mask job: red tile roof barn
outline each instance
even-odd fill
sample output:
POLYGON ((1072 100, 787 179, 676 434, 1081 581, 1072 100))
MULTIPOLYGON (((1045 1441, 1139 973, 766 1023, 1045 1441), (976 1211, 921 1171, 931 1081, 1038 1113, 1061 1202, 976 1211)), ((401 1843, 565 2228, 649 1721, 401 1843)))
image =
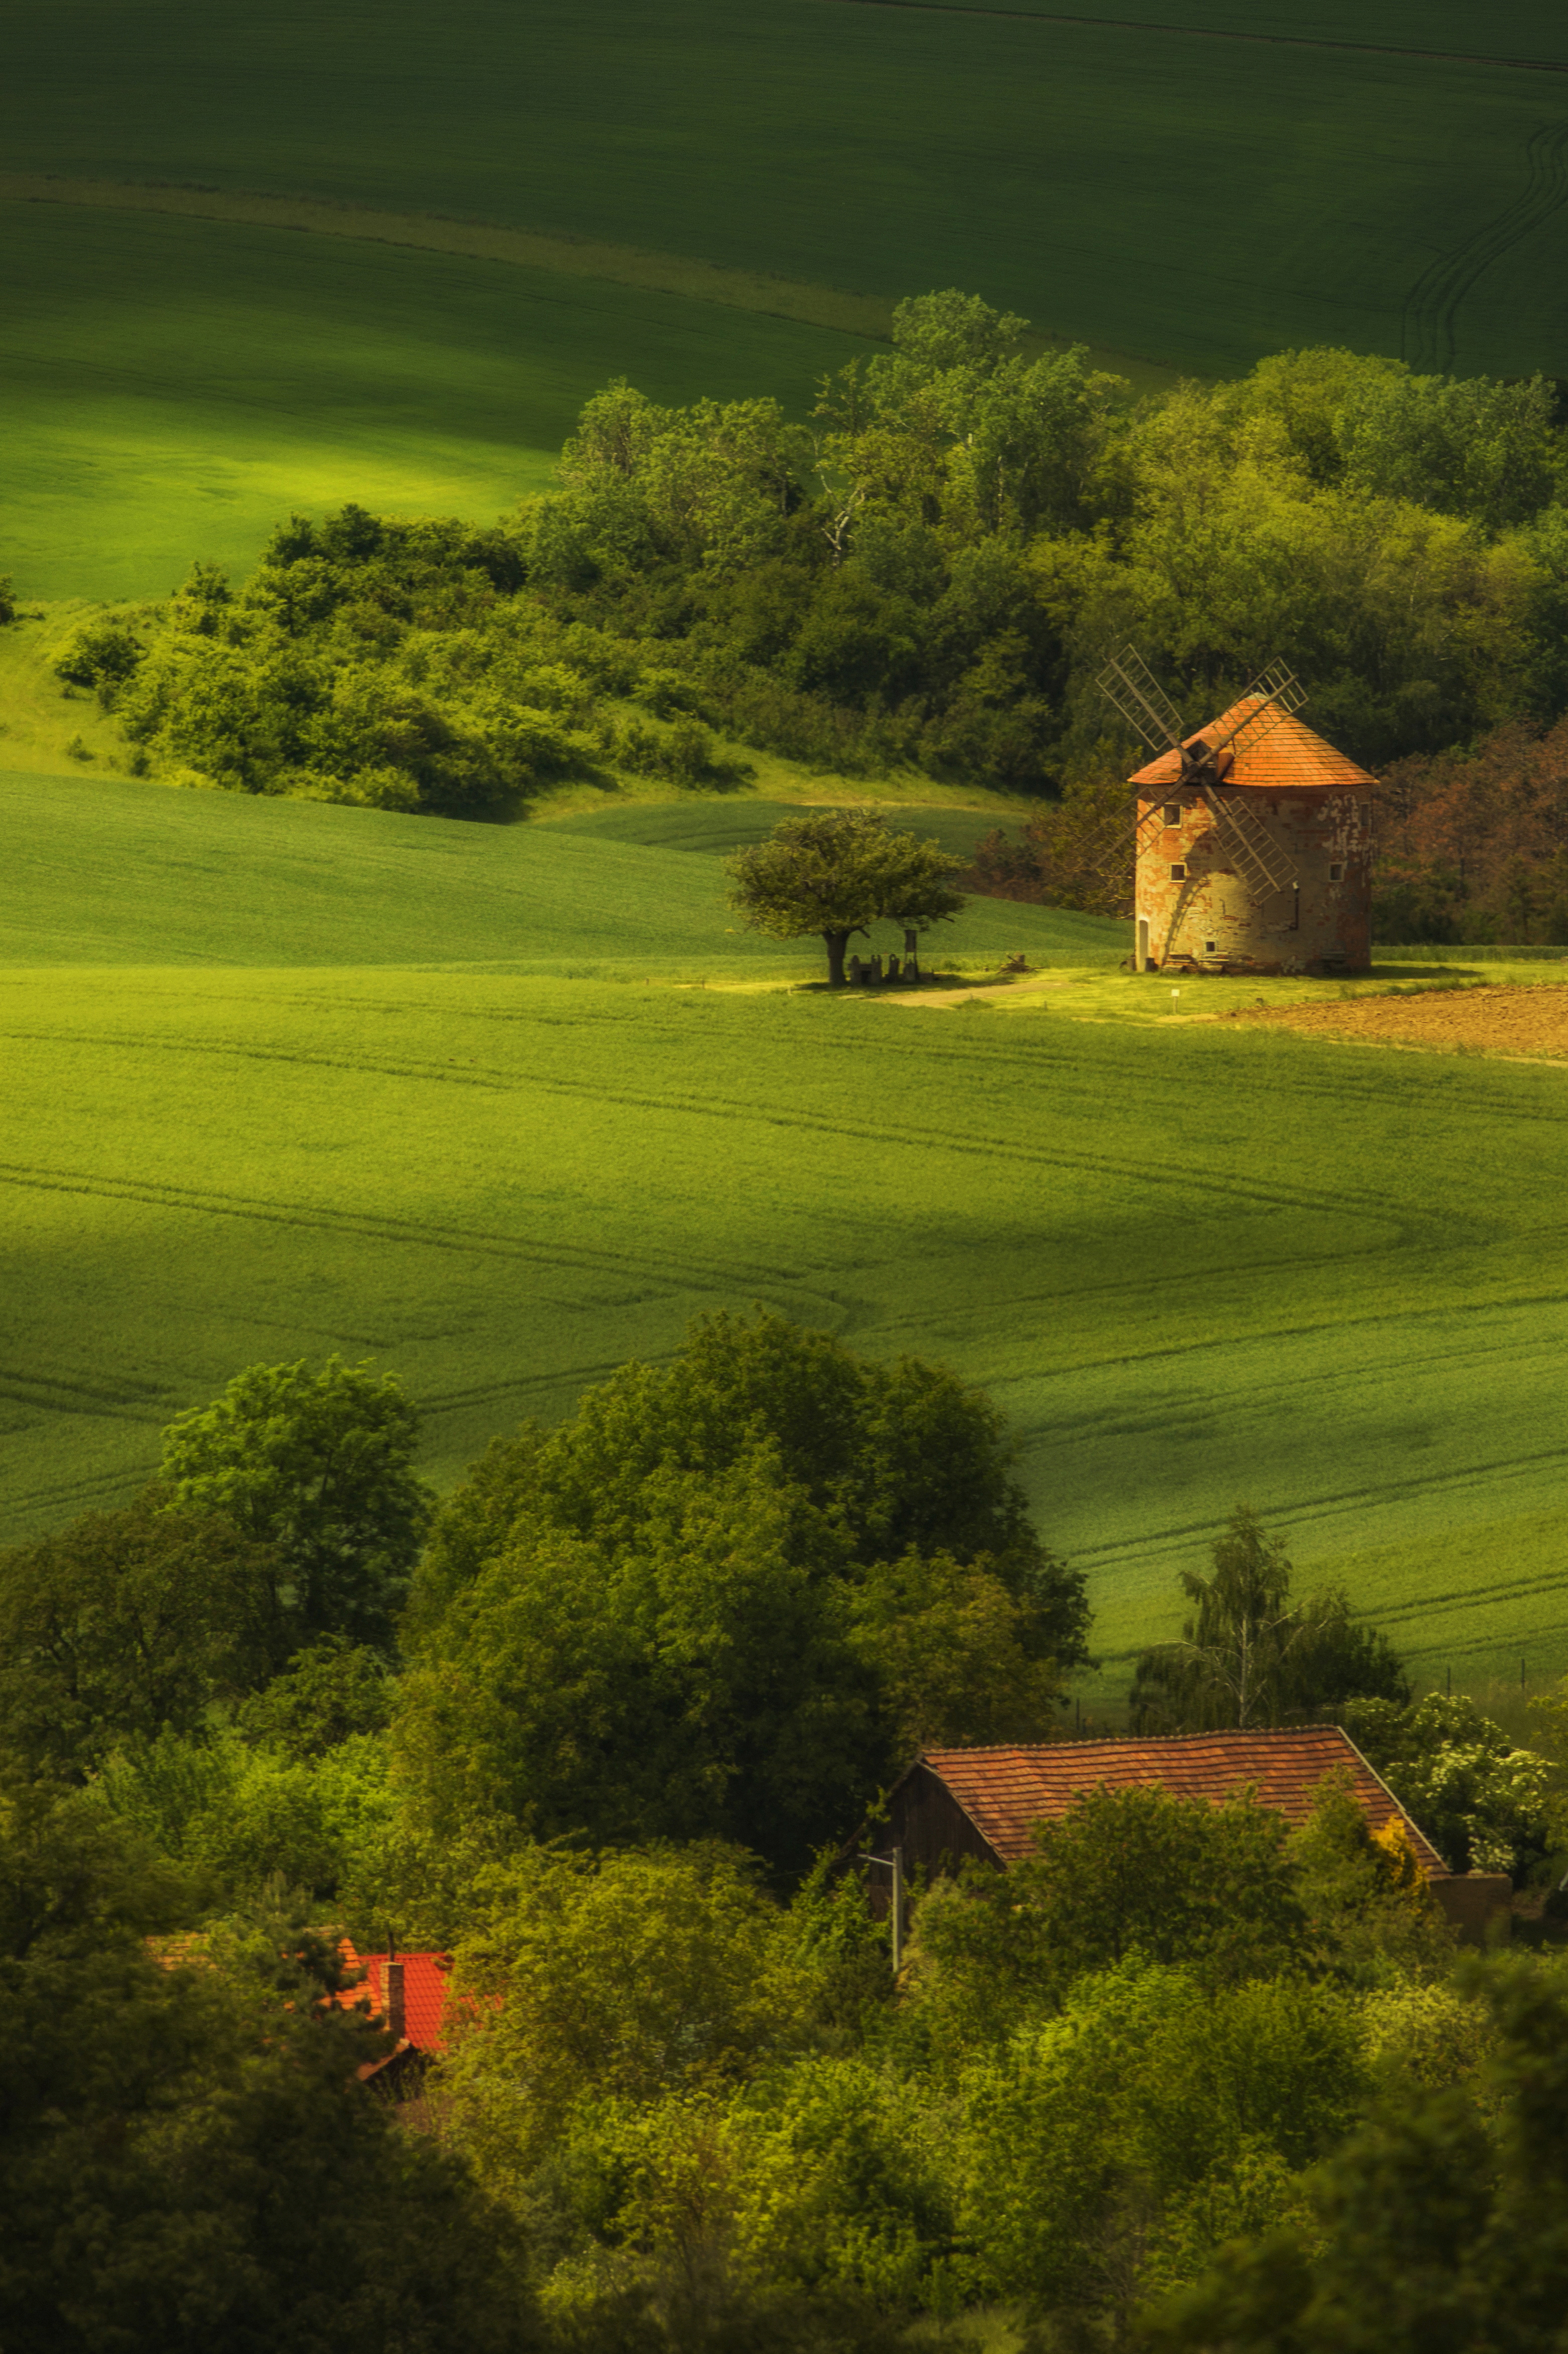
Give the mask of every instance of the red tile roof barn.
MULTIPOLYGON (((1245 732, 1232 765, 1224 771, 1223 783, 1274 793, 1294 790, 1371 791, 1375 779, 1295 717, 1279 718, 1255 746, 1247 746, 1245 732)), ((1181 771, 1180 755, 1170 749, 1133 774, 1131 784, 1153 791, 1177 783, 1181 771)), ((1261 705, 1257 697, 1245 697, 1185 740, 1190 745, 1214 741, 1261 705)))
POLYGON ((1429 1879, 1447 1879, 1449 1868, 1340 1727, 1317 1727, 1277 1732, 1237 1732, 1034 1745, 927 1751, 916 1762, 939 1778, 1001 1861, 1012 1862, 1032 1851, 1033 1825, 1061 1819, 1091 1789, 1160 1787, 1179 1797, 1222 1801, 1253 1786, 1259 1803, 1280 1813, 1293 1827, 1307 1821, 1321 1782, 1331 1774, 1349 1767, 1352 1790, 1375 1834, 1394 1819, 1402 1822, 1418 1861, 1429 1879))

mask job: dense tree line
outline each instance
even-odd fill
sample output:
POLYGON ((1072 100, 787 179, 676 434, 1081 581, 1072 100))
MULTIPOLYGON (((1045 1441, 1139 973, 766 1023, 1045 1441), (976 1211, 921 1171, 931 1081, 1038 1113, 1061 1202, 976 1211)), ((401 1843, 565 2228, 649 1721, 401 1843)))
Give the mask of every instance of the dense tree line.
MULTIPOLYGON (((1461 1968, 1400 1840, 1372 1839, 1349 1791, 1330 1781, 1298 1831, 1243 1796, 1220 1808, 1146 1791, 1091 1797, 1012 1872, 918 1890, 901 1979, 842 1845, 923 1743, 1052 1738, 1089 1634, 1083 1583, 1041 1543, 1012 1470, 1009 1434, 986 1398, 919 1360, 882 1364, 762 1313, 705 1320, 665 1364, 623 1367, 560 1426, 500 1439, 443 1502, 413 1475, 418 1417, 395 1384, 364 1367, 256 1366, 169 1426, 157 1480, 132 1503, 0 1555, 0 1978, 9 2000, 0 2117, 0 2337, 25 2354, 166 2354, 199 2345, 610 2354, 928 2346, 976 2307, 1007 2307, 1039 2346, 1324 2346, 1361 2292, 1398 2346, 1446 2298, 1457 2351, 1550 2348, 1563 2263, 1539 2233, 1561 2172, 1551 2122, 1568 1984, 1552 1962, 1461 1968), (389 2041, 344 1995, 343 1931, 366 1946, 447 1947, 471 2023, 407 2113, 361 2082, 389 2041), (1512 2264, 1527 2283, 1513 2336, 1493 2338, 1495 2288, 1512 2264), (1419 2221, 1428 2197, 1457 2219, 1439 2248, 1419 2221), (1391 2221, 1370 2232, 1357 2186, 1372 2186, 1391 2221)), ((1287 1723, 1337 1705, 1450 1861, 1540 1877, 1561 1840, 1549 1774, 1459 1700, 1412 1702, 1397 1663, 1330 1593, 1296 1596, 1279 1543, 1241 1511, 1187 1592, 1186 1632, 1142 1661, 1137 1703, 1168 1726, 1287 1723)))
POLYGON ((452 523, 393 524, 356 509, 281 526, 242 591, 200 564, 166 609, 84 632, 63 668, 116 708, 142 763, 237 789, 479 815, 513 810, 555 777, 631 769, 696 782, 724 772, 713 731, 852 775, 906 769, 1045 794, 1125 776, 1129 752, 1093 682, 1112 644, 1135 637, 1194 725, 1277 656, 1310 684, 1314 724, 1363 763, 1431 755, 1509 721, 1550 722, 1568 703, 1568 524, 1562 437, 1548 385, 1416 376, 1400 363, 1327 349, 1280 354, 1235 384, 1181 387, 1139 402, 1077 350, 1032 355, 1022 322, 953 291, 901 303, 890 349, 842 369, 803 425, 769 399, 662 408, 622 381, 590 399, 561 456, 558 486, 482 532, 452 523))

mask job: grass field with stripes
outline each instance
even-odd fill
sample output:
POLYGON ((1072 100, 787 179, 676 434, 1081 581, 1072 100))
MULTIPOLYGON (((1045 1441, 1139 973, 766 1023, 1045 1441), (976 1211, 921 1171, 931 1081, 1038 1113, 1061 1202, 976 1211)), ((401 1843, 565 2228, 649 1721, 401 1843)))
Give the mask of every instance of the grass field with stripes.
POLYGON ((956 283, 1133 371, 1239 372, 1269 350, 1320 342, 1402 355, 1422 369, 1568 376, 1568 304, 1556 262, 1568 190, 1568 37, 1546 0, 1489 9, 1325 0, 990 7, 952 0, 778 0, 743 10, 721 1, 467 1, 435 18, 415 0, 349 1, 305 18, 281 0, 233 13, 183 0, 29 0, 13 14, 0 108, 0 274, 10 477, 0 559, 33 596, 164 594, 195 556, 246 566, 288 505, 436 508, 483 519, 542 481, 582 398, 617 373, 664 400, 772 393, 804 416, 816 376, 885 335, 896 298, 956 283))
POLYGON ((160 1426, 248 1363, 337 1352, 394 1369, 426 1410, 428 1470, 442 1482, 523 1414, 556 1416, 615 1363, 671 1351, 693 1314, 763 1300, 879 1355, 908 1351, 950 1363, 993 1392, 1020 1431, 1022 1469, 1048 1541, 1090 1571, 1106 1693, 1124 1686, 1128 1653, 1173 1628, 1175 1580, 1239 1499, 1255 1503, 1313 1574, 1340 1575, 1424 1674, 1465 1681, 1568 1668, 1568 1534, 1559 1372, 1568 1331, 1568 1250, 1560 1213, 1568 1079, 1555 1065, 1399 1052, 1170 1013, 1169 990, 1118 972, 1116 928, 999 903, 974 908, 949 945, 976 966, 1011 948, 1083 968, 1061 991, 936 1011, 816 991, 816 957, 727 937, 715 854, 768 812, 713 802, 504 830, 79 779, 7 783, 8 872, 29 912, 0 972, 6 1090, 0 1468, 7 1536, 120 1496, 153 1466, 160 1426))

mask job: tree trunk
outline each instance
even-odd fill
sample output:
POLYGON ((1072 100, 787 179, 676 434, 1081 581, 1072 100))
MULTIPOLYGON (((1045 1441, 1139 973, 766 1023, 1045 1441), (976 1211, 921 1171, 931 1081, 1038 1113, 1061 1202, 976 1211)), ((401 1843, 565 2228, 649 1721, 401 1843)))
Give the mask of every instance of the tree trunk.
POLYGON ((852 935, 850 928, 839 930, 828 930, 821 934, 827 949, 830 986, 836 988, 845 985, 844 964, 848 942, 852 935))

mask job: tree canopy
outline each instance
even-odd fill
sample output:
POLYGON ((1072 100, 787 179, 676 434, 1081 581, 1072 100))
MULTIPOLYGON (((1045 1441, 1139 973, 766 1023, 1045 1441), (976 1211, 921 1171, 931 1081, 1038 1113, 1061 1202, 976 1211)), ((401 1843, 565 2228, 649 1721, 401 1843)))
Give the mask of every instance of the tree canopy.
POLYGON ((1085 350, 1031 352, 1022 320, 953 289, 899 302, 888 347, 839 370, 803 421, 767 398, 662 405, 620 379, 591 397, 563 451, 556 485, 482 532, 457 520, 390 521, 356 507, 283 523, 241 589, 199 564, 175 598, 135 627, 92 625, 62 660, 117 713, 143 768, 240 790, 469 815, 514 810, 565 775, 656 774, 687 783, 736 772, 735 744, 760 746, 840 774, 875 777, 904 769, 1050 796, 1142 761, 1094 684, 1113 645, 1135 637, 1192 726, 1213 716, 1266 663, 1283 659, 1310 686, 1312 724, 1363 766, 1434 754, 1508 722, 1550 723, 1568 705, 1568 523, 1563 439, 1552 385, 1418 376, 1399 361, 1330 348, 1275 354, 1241 379, 1145 397, 1093 367, 1085 350))
POLYGON ((731 904, 755 929, 786 940, 818 932, 825 943, 832 985, 842 986, 850 936, 889 917, 916 930, 960 911, 965 902, 950 883, 964 863, 935 843, 894 829, 880 813, 842 811, 782 820, 765 842, 737 853, 728 863, 731 904))
MULTIPOLYGON (((1428 1896, 1413 1844, 1369 1825, 1348 1773, 1327 1777, 1298 1829, 1244 1792, 1222 1805, 1097 1786, 1086 1743, 1083 1799, 1011 1867, 912 1886, 901 1970, 865 1902, 853 1832, 917 1744, 1064 1738, 1060 1676, 1085 1651, 1086 1594, 1035 1533, 997 1408, 939 1365, 864 1359, 832 1337, 764 1312, 703 1319, 669 1360, 621 1367, 562 1423, 499 1440, 437 1511, 395 1628, 359 1640, 359 1557, 387 1609, 387 1559, 425 1509, 397 1469, 411 1424, 365 1369, 253 1368, 197 1477, 229 1479, 268 1539, 161 1487, 0 1558, 0 1986, 9 2027, 0 2055, 0 2338, 24 2354, 179 2354, 188 2347, 384 2354, 908 2354, 1004 2307, 1044 2344, 1309 2353, 1340 2345, 1558 2354, 1568 2256, 1560 2240, 1563 1976, 1550 1954, 1471 1967, 1428 1896), (378 2071, 391 2038, 359 2009, 348 1935, 366 1952, 444 1949, 446 2050, 378 2071), (321 1506, 349 1626, 310 1629, 281 1547, 315 1531, 321 1506), (324 1481, 322 1400, 371 1442, 347 1490, 324 1481), (404 1520, 372 1509, 387 1467, 404 1520)), ((1279 1541, 1241 1512, 1187 1594, 1192 1624, 1150 1704, 1272 1722, 1368 1663, 1345 1609, 1297 1602, 1279 1541)), ((1553 1775, 1458 1697, 1338 1702, 1347 1726, 1454 1865, 1507 1866, 1539 1893, 1561 1877, 1553 1775)))
POLYGON ((153 1737, 165 1725, 189 1729, 215 1701, 233 1701, 259 1685, 281 1664, 286 1639, 280 1585, 285 1571, 279 1553, 219 1516, 173 1507, 165 1491, 152 1488, 120 1511, 87 1513, 64 1530, 0 1554, 0 1744, 24 1769, 83 1776, 124 1738, 153 1737))
POLYGON ((1300 1719, 1359 1696, 1407 1699, 1409 1686, 1385 1637, 1354 1620, 1346 1596, 1336 1588, 1292 1600, 1292 1566, 1279 1540, 1270 1536, 1250 1508, 1239 1505, 1213 1547, 1213 1573, 1181 1572, 1181 1588, 1194 1606, 1178 1643, 1152 1647, 1139 1657, 1130 1703, 1134 1717, 1146 1730, 1194 1730, 1276 1724, 1300 1719))
POLYGON ((304 1634, 340 1633, 385 1641, 430 1515, 432 1495, 412 1471, 418 1416, 393 1377, 346 1365, 334 1355, 317 1372, 305 1362, 246 1369, 211 1404, 179 1416, 164 1433, 162 1476, 175 1507, 224 1514, 247 1535, 275 1549, 283 1565, 290 1617, 304 1634))
POLYGON ((796 1872, 920 1739, 1024 1737, 1048 1731, 1062 1670, 1083 1658, 1087 1613, 1081 1579, 1053 1560, 1033 1530, 995 1407, 943 1370, 915 1360, 875 1365, 829 1338, 765 1314, 703 1320, 669 1366, 630 1365, 583 1398, 576 1416, 549 1435, 529 1428, 484 1460, 442 1511, 413 1590, 405 1632, 413 1656, 396 1734, 404 1772, 438 1824, 497 1805, 540 1837, 581 1828, 601 1840, 726 1836, 796 1872))
POLYGON ((496 2354, 522 2354, 538 2337, 512 2242, 458 2161, 424 2137, 397 2130, 389 2108, 366 2095, 355 2070, 385 2056, 388 2041, 364 2016, 330 1999, 347 1984, 335 1949, 274 1903, 196 1938, 165 1938, 179 1897, 159 1860, 86 1795, 51 1803, 37 1793, 0 1804, 0 1972, 9 2028, 0 2051, 0 2191, 6 2215, 5 2264, 0 2267, 0 2338, 28 2354, 104 2354, 109 2348, 183 2354, 220 2345, 237 2354, 313 2354, 327 2344, 353 2354, 432 2354, 456 2341, 496 2354))

